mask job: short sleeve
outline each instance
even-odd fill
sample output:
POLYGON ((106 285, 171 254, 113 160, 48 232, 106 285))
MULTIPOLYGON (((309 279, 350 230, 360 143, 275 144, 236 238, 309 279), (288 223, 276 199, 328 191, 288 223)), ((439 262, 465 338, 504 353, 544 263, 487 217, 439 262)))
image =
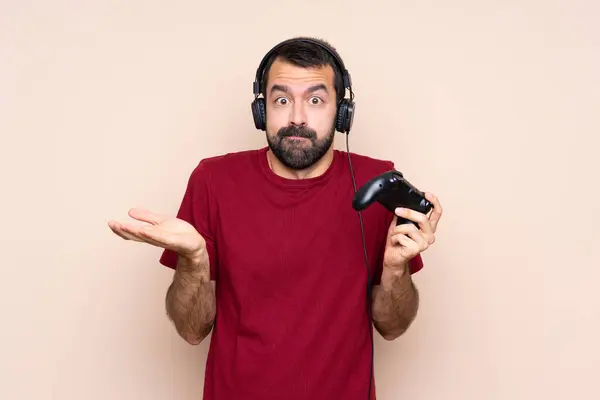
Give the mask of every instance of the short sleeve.
MULTIPOLYGON (((215 228, 216 204, 211 196, 210 185, 210 178, 207 170, 205 161, 201 161, 192 172, 188 180, 186 189, 176 217, 192 224, 205 240, 210 264, 210 268, 211 280, 216 280, 217 276, 218 267, 217 246, 215 238, 215 228)), ((174 269, 177 267, 178 254, 165 248, 159 260, 162 265, 174 269)))

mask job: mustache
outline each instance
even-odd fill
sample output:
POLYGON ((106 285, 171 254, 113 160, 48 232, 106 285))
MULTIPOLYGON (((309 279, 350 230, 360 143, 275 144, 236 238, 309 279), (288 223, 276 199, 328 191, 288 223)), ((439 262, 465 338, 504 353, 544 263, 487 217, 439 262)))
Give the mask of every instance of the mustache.
POLYGON ((293 125, 282 128, 278 131, 278 137, 282 138, 292 136, 300 137, 315 140, 317 136, 315 131, 307 127, 302 127, 293 125))

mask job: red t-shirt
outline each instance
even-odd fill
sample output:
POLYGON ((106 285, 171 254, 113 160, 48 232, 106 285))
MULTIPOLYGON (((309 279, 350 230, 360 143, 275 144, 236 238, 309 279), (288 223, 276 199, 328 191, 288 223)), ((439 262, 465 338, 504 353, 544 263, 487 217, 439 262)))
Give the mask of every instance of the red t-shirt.
MULTIPOLYGON (((346 153, 336 149, 332 166, 320 177, 301 180, 286 179, 274 174, 268 166, 265 148, 203 159, 191 174, 178 216, 194 225, 206 240, 212 279, 216 281, 217 311, 206 366, 204 400, 367 400, 372 351, 369 331, 374 332, 366 307, 366 269, 359 217, 351 205, 354 192, 346 153)), ((376 285, 380 277, 387 230, 394 216, 377 202, 363 212, 370 271, 376 285)), ((394 163, 351 154, 357 187, 376 175, 394 168, 394 163)), ((159 262, 171 268, 176 268, 176 254, 165 250, 159 262)), ((411 273, 418 271, 423 265, 420 255, 411 262, 411 273)))

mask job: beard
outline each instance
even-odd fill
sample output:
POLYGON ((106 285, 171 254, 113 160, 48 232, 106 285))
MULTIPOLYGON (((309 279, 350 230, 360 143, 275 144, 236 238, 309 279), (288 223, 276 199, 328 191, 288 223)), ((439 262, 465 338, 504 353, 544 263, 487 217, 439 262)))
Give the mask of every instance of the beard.
POLYGON ((320 160, 327 152, 334 141, 335 127, 333 127, 324 138, 318 139, 316 131, 308 127, 292 126, 288 126, 280 129, 275 136, 267 135, 267 139, 269 147, 278 160, 288 168, 296 170, 302 170, 310 167, 320 160), (308 140, 289 139, 290 137, 304 138, 308 140))

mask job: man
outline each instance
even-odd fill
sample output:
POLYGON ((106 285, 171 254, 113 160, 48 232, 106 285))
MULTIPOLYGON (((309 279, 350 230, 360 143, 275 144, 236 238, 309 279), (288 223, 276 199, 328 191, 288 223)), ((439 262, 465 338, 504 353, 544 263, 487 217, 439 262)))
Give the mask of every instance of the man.
MULTIPOLYGON (((160 263, 175 269, 173 281, 166 294, 166 310, 177 331, 189 344, 198 344, 212 331, 203 395, 206 400, 336 399, 353 400, 375 399, 375 389, 372 380, 372 326, 388 341, 400 337, 414 320, 418 307, 418 293, 410 277, 423 266, 421 254, 432 242, 442 211, 436 196, 426 193, 435 208, 429 216, 402 209, 396 214, 419 223, 396 226, 396 217, 377 203, 362 212, 363 226, 352 204, 354 190, 350 166, 359 186, 374 176, 394 168, 394 163, 350 153, 351 166, 346 155, 332 147, 340 104, 345 95, 342 72, 323 41, 299 40, 286 41, 268 58, 258 82, 264 98, 264 120, 268 147, 202 159, 192 173, 176 219, 141 209, 130 209, 129 216, 145 224, 109 222, 111 229, 119 236, 164 248, 160 263), (369 278, 365 270, 365 247, 367 255, 369 278)), ((261 113, 254 104, 254 113, 259 128, 261 113)))

